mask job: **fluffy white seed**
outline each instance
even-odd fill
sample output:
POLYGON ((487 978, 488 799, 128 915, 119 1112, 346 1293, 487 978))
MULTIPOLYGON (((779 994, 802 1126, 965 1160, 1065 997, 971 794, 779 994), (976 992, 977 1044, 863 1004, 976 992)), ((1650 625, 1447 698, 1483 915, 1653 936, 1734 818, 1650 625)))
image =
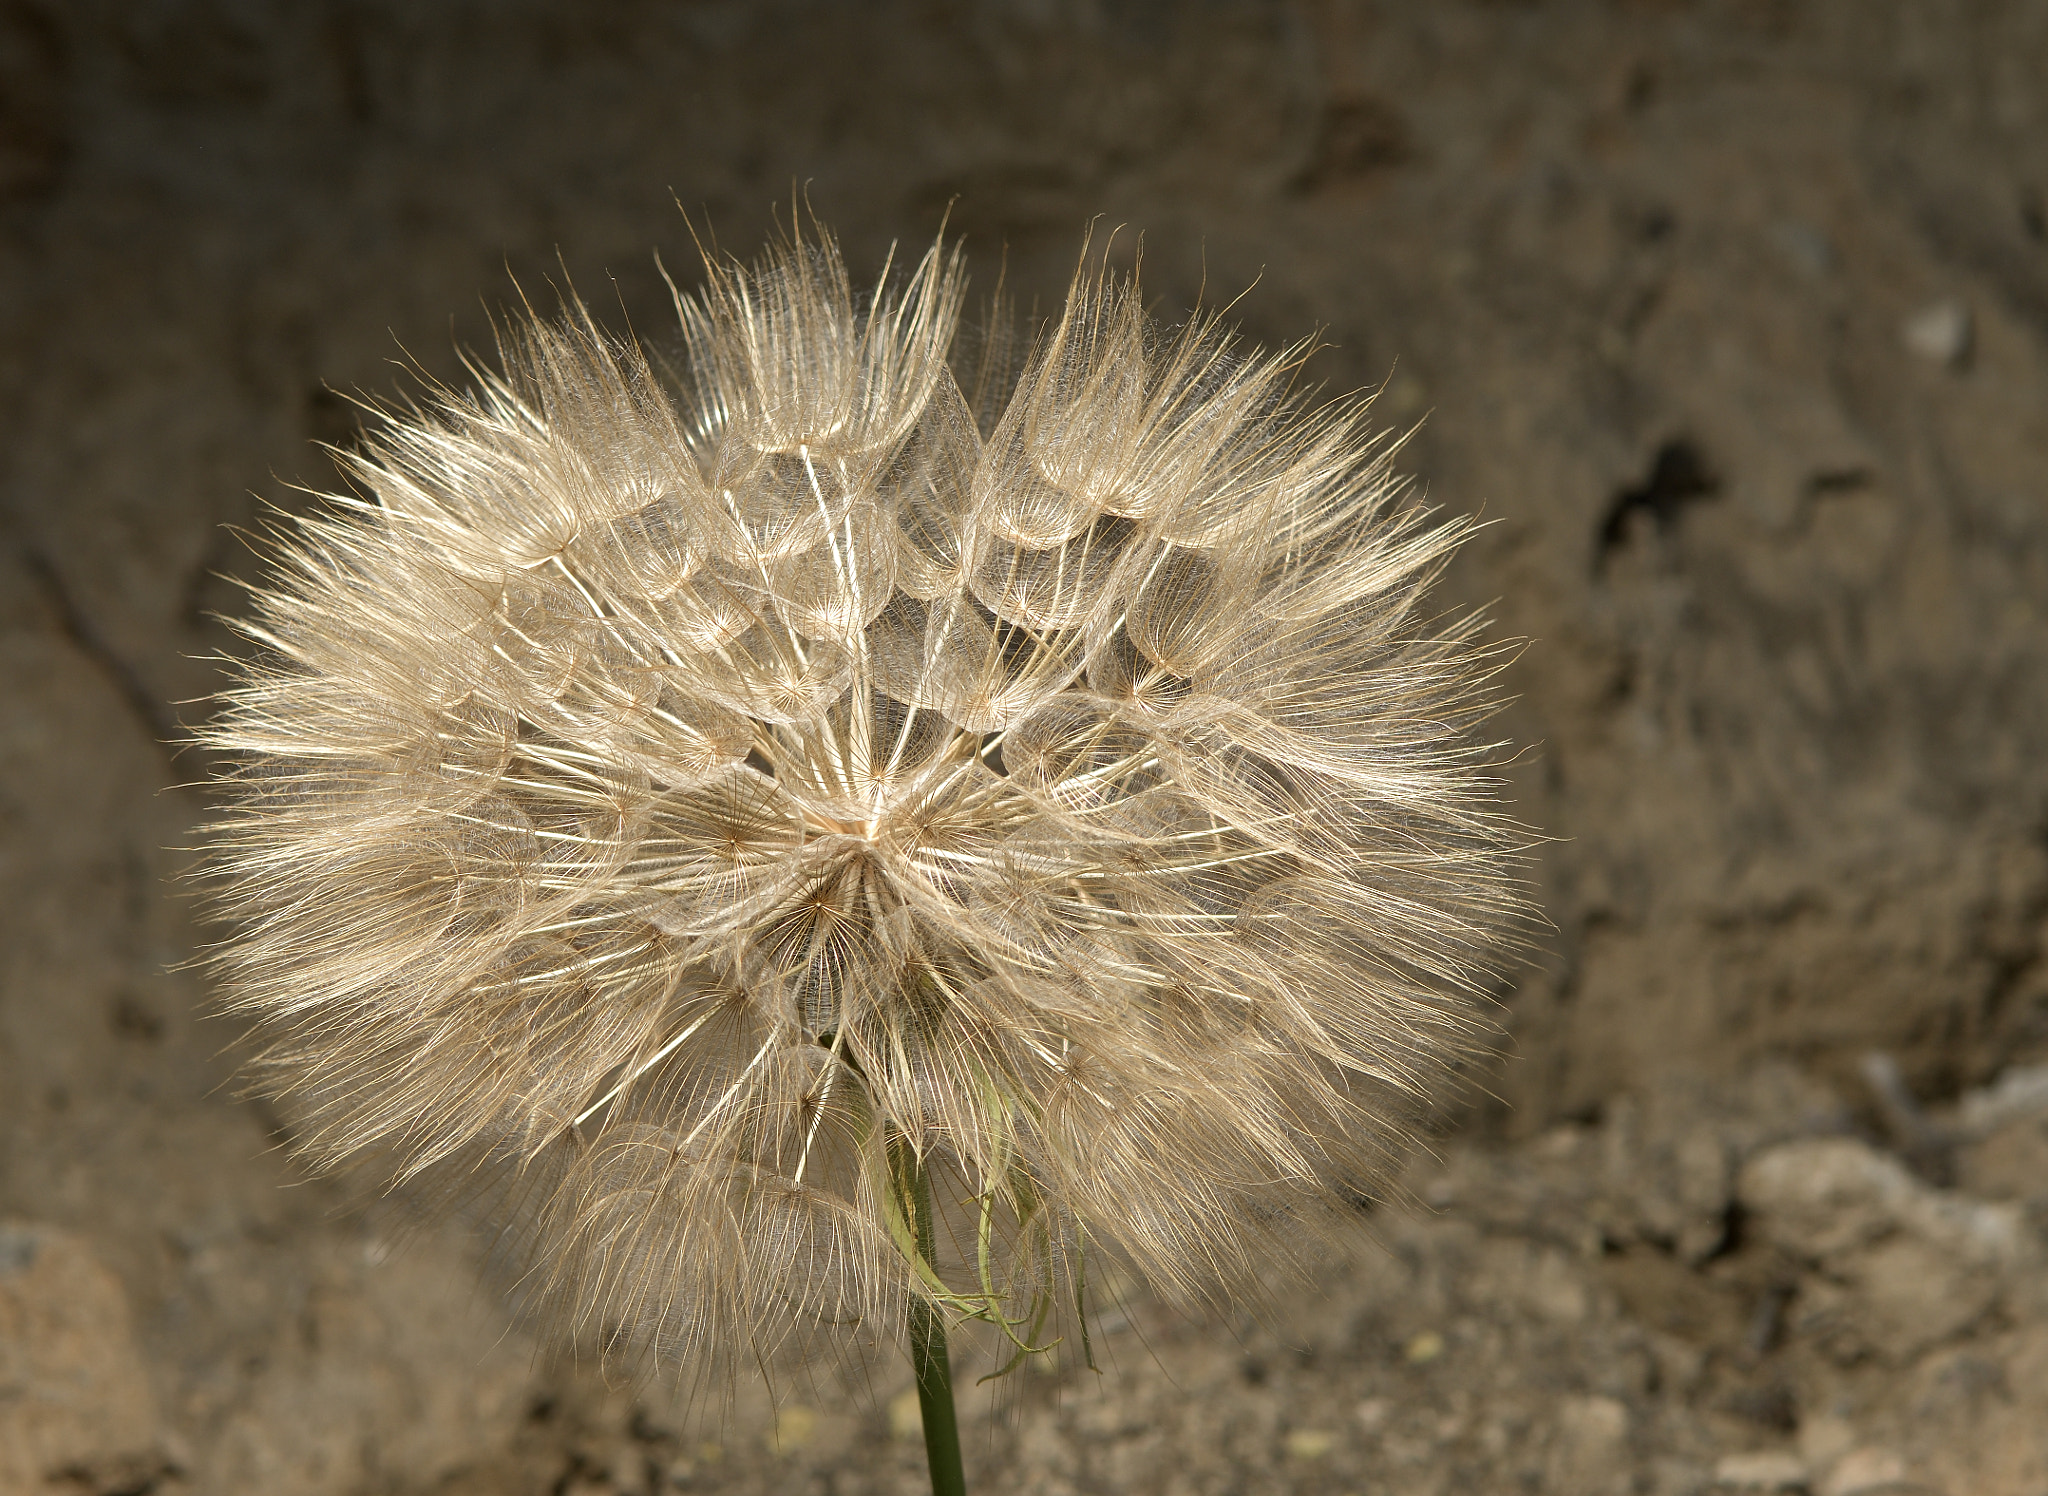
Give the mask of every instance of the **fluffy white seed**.
POLYGON ((919 1150, 936 1176, 946 1292, 1072 1305, 1089 1251, 1112 1249, 1162 1289, 1197 1297, 1256 1284, 1384 1182, 1409 1117, 1472 1046, 1487 958, 1519 908, 1475 723, 1497 654, 1421 615, 1422 592, 1466 531, 1407 504, 1357 405, 1308 410, 1290 384, 1302 355, 1247 356, 1209 319, 1160 333, 1129 284, 1085 272, 981 422, 947 362, 962 298, 959 256, 934 247, 902 286, 857 303, 830 238, 781 246, 752 268, 719 261, 680 310, 686 354, 676 377, 584 316, 516 328, 475 394, 444 392, 378 430, 350 460, 361 493, 280 537, 235 685, 205 739, 232 759, 212 837, 226 1002, 260 1033, 259 1085, 289 1102, 300 1152, 318 1168, 374 1157, 394 1176, 483 1169, 513 1182, 502 1205, 574 1326, 672 1355, 769 1352, 819 1325, 888 1324, 911 1296, 941 1294, 906 1253, 887 1169, 891 1137, 919 1150))

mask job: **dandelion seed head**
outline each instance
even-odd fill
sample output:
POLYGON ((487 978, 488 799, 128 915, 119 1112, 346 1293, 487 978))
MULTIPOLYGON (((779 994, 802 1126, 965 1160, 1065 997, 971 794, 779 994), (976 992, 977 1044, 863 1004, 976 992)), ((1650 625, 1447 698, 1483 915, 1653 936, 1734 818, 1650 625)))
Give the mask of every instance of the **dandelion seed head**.
POLYGON ((585 314, 515 323, 471 392, 434 388, 345 458, 356 492, 277 535, 234 684, 204 738, 230 762, 209 843, 219 910, 235 927, 218 958, 227 1007, 254 1021, 257 1086, 286 1101, 308 1163, 515 1180, 502 1208, 574 1331, 680 1358, 725 1350, 760 1359, 822 1327, 891 1324, 909 1298, 1073 1304, 1089 1253, 1114 1253, 1161 1290, 1198 1301, 1267 1282, 1386 1184, 1413 1117, 1475 1046, 1490 958, 1518 913, 1506 822, 1472 735, 1501 657, 1472 620, 1430 617, 1424 594, 1468 527, 1433 521, 1406 493, 1359 403, 1314 407, 1295 383, 1305 351, 1248 353, 1210 316, 1159 330, 1130 282, 1088 268, 1013 370, 955 371, 963 264, 945 247, 858 299, 830 236, 790 239, 750 266, 712 258, 701 290, 677 299, 682 352, 665 362, 585 314), (907 1248, 888 1170, 892 1139, 934 1171, 939 1243, 929 1265, 907 1248))

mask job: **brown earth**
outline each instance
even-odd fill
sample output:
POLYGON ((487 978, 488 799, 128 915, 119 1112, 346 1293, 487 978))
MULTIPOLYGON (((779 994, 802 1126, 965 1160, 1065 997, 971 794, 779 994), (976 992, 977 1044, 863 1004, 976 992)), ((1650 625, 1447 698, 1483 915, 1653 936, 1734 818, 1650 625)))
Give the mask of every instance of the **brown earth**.
POLYGON ((1494 519, 1457 567, 1447 602, 1491 600, 1502 632, 1534 640, 1513 674, 1519 813, 1551 835, 1536 876, 1555 936, 1504 1004, 1514 1052, 1413 1185, 1425 1206, 1361 1223, 1377 1241, 1263 1324, 1187 1324, 1133 1293, 1102 1327, 1105 1373, 1028 1371, 988 1422, 969 1401, 971 1475, 983 1491, 2048 1492, 2048 962, 2048 7, 2035 3, 1665 3, 756 5, 0 0, 0 1358, 0 1493, 914 1491, 922 1477, 887 1358, 866 1391, 745 1389, 720 1423, 535 1356, 449 1230, 407 1239, 272 1152, 276 1120, 221 1090, 234 1058, 184 961, 203 937, 168 883, 184 863, 205 766, 163 745, 206 711, 241 523, 332 478, 313 441, 349 437, 347 391, 401 388, 393 357, 457 378, 456 341, 487 342, 487 309, 566 275, 615 322, 653 332, 671 317, 649 246, 692 262, 678 201, 732 249, 751 250, 798 181, 865 270, 952 218, 982 277, 1049 304, 1091 219, 1143 231, 1146 283, 1163 312, 1220 299, 1265 343, 1324 327, 1332 389, 1374 385, 1434 503, 1494 519))

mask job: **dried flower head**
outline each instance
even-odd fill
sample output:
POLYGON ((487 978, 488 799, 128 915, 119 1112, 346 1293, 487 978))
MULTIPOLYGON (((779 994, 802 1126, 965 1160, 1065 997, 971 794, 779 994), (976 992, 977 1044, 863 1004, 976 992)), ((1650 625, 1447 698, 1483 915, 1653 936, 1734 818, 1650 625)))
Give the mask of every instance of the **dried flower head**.
POLYGON ((578 1326, 678 1355, 721 1347, 757 1357, 816 1324, 892 1324, 913 1301, 1000 1319, 1028 1344, 1032 1304, 1072 1306, 1091 1251, 1112 1248, 1156 1286, 1196 1298, 1255 1285, 1385 1180, 1408 1117, 1470 1047, 1486 955, 1517 908, 1481 748, 1466 739, 1499 656, 1418 607, 1465 526, 1427 523, 1366 433, 1361 403, 1312 410, 1293 384, 1302 355, 1248 356, 1211 317, 1161 332, 1127 280, 1083 269, 1062 311, 1004 377, 999 356, 966 379, 949 363, 963 292, 958 254, 935 247, 904 282, 857 301, 830 238, 789 241, 749 268, 714 258, 703 290, 679 301, 683 352, 673 370, 588 319, 517 325, 473 394, 435 389, 347 458, 359 491, 273 538, 278 575, 257 594, 248 657, 205 739, 233 762, 210 840, 221 908, 237 929, 219 953, 229 1007, 255 1020, 262 1089, 289 1100, 299 1151, 318 1168, 375 1156, 394 1178, 492 1165, 518 1182, 515 1216, 541 1280, 578 1326), (936 1238, 921 1251, 906 1211, 903 1158, 933 1180, 936 1238))

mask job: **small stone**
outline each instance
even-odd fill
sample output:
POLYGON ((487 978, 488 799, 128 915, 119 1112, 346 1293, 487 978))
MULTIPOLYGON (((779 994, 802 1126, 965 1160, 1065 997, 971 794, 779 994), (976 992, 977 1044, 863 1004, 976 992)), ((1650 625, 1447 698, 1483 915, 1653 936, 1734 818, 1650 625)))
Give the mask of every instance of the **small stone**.
POLYGON ((1972 320, 1968 308, 1958 301, 1942 300, 1925 306, 1906 320, 1901 329, 1902 341, 1909 351, 1931 362, 1953 367, 1961 363, 1968 355, 1972 340, 1972 320))
POLYGON ((1896 1230, 1905 1200, 1921 1188, 1898 1162, 1855 1140, 1830 1138, 1797 1141, 1764 1151, 1749 1162, 1740 1175, 1739 1194, 1745 1209, 1758 1217, 1771 1241, 1801 1256, 1818 1260, 1860 1248, 1896 1230))
POLYGON ((2018 1206, 1978 1201, 1925 1185, 1894 1159, 1850 1138, 1824 1138, 1787 1143, 1760 1153, 1742 1169, 1739 1194, 1761 1238, 1823 1268, 1825 1275, 1802 1285, 1791 1325, 1794 1334, 1822 1339, 1829 1353, 1845 1363, 1873 1355, 1903 1364, 1977 1322, 1996 1305, 2011 1269, 2025 1264, 2027 1254, 2023 1218, 2018 1206))
POLYGON ((1326 1430, 1304 1428, 1290 1431, 1283 1441, 1288 1454, 1294 1458, 1306 1461, 1319 1460, 1328 1454, 1335 1444, 1335 1436, 1326 1430))
POLYGON ((1552 1489, 1593 1494, 1627 1487, 1629 1471, 1628 1436, 1629 1419, 1626 1407, 1614 1398, 1590 1396, 1569 1398, 1559 1410, 1555 1438, 1549 1459, 1549 1483, 1552 1489))
POLYGON ((1793 1453, 1779 1451, 1759 1451, 1725 1456, 1718 1461, 1715 1468, 1716 1485, 1740 1491, 1794 1491, 1805 1487, 1809 1480, 1809 1471, 1805 1462, 1793 1453))
POLYGON ((1969 1137, 1984 1137, 2016 1121, 2048 1117, 2048 1064, 2010 1068, 2002 1072, 1994 1084, 1968 1092, 1958 1101, 1956 1127, 1969 1137))
POLYGON ((1737 1194, 1746 1210, 1756 1216, 1767 1239, 1797 1255, 1815 1260, 1838 1259, 1902 1230, 1964 1265, 1994 1267, 2009 1265, 2023 1253, 2022 1214, 2012 1206, 1971 1201, 1933 1189, 1913 1177, 1896 1159, 1849 1138, 1813 1138, 1782 1144, 1759 1153, 1741 1171, 1737 1194))
POLYGON ((1908 1480, 1905 1461, 1896 1453, 1883 1449, 1866 1447, 1852 1450, 1836 1463, 1818 1489, 1819 1496, 1862 1496, 1902 1485, 1908 1480))
POLYGON ((1904 1362, 1975 1324, 1992 1308, 1998 1298, 1999 1284, 1989 1275, 1958 1270, 1951 1256, 1932 1244, 1908 1238, 1886 1241, 1871 1249, 1849 1269, 1866 1330, 1888 1356, 1904 1362))
POLYGON ((1547 1248, 1537 1250, 1530 1255, 1517 1275, 1521 1300, 1540 1317, 1559 1325, 1576 1325, 1586 1318, 1590 1307, 1587 1287, 1574 1262, 1561 1251, 1547 1248))
POLYGON ((1404 1346, 1404 1355, 1409 1362, 1415 1364, 1425 1364, 1439 1358, 1445 1350, 1445 1341, 1441 1334, 1433 1329, 1416 1334, 1404 1346))

